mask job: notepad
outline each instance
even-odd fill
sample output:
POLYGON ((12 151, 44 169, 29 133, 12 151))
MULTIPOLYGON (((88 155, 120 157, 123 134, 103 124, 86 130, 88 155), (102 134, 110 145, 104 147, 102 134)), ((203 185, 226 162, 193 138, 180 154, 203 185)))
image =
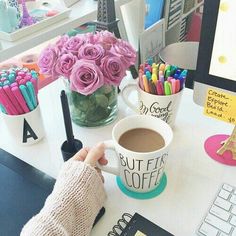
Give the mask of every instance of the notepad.
POLYGON ((136 212, 133 216, 127 213, 124 213, 117 223, 108 234, 108 236, 114 235, 117 236, 168 236, 173 236, 173 235, 159 226, 155 224, 143 216, 137 213, 136 212))

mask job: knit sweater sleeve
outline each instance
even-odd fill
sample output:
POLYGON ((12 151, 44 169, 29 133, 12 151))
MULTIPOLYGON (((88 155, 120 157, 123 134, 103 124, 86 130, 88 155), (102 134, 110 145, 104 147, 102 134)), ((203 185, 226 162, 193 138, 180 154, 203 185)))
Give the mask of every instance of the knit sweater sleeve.
POLYGON ((91 166, 79 161, 69 160, 64 165, 59 174, 53 190, 46 200, 43 208, 38 214, 29 220, 22 230, 21 236, 41 236, 48 235, 46 236, 61 235, 76 235, 85 236, 89 235, 94 221, 105 200, 106 196, 102 181, 96 170, 91 166))

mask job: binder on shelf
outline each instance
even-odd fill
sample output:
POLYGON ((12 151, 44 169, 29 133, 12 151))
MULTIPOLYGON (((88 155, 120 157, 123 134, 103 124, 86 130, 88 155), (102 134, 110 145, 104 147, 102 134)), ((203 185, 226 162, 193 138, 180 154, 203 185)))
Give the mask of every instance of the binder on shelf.
POLYGON ((141 33, 139 38, 140 58, 140 63, 143 63, 152 57, 153 61, 158 61, 158 55, 160 51, 164 48, 165 44, 165 29, 164 18, 159 21, 151 26, 142 33, 141 33))
POLYGON ((146 29, 151 26, 157 22, 161 19, 163 14, 164 0, 157 0, 159 1, 153 0, 146 0, 146 7, 145 24, 145 29, 146 29))
POLYGON ((155 224, 143 216, 137 213, 135 213, 132 217, 132 215, 128 213, 124 213, 121 218, 117 222, 117 224, 113 226, 112 230, 108 233, 108 236, 158 236, 156 235, 163 236, 173 236, 173 235, 159 226, 155 224))
POLYGON ((168 31, 176 22, 177 21, 181 18, 182 8, 182 0, 169 0, 166 9, 167 23, 166 25, 168 31))

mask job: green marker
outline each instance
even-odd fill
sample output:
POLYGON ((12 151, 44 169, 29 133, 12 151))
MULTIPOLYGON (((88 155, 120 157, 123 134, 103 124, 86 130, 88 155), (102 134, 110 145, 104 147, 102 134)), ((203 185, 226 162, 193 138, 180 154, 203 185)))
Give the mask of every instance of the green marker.
POLYGON ((164 84, 164 89, 165 95, 171 95, 171 89, 170 85, 168 81, 165 81, 164 84))

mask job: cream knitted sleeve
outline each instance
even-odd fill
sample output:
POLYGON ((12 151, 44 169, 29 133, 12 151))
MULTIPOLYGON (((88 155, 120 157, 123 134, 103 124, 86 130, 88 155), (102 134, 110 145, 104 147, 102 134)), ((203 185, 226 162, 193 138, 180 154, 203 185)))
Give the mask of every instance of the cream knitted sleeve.
POLYGON ((24 227, 21 233, 21 236, 29 236, 33 235, 42 236, 46 235, 49 236, 69 235, 84 236, 89 236, 93 223, 97 215, 105 200, 106 196, 102 181, 96 170, 92 167, 82 162, 73 160, 69 160, 64 165, 60 172, 52 193, 47 199, 44 206, 41 211, 28 222, 24 227))

